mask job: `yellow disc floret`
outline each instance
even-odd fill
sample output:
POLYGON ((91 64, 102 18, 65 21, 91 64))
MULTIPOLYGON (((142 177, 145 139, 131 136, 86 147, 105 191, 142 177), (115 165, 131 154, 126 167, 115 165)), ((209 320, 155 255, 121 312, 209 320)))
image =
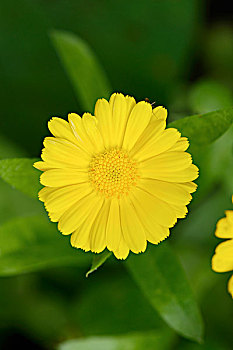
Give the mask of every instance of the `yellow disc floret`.
POLYGON ((138 177, 138 173, 137 169, 136 164, 133 160, 129 158, 128 154, 123 150, 113 149, 100 154, 93 157, 90 166, 89 172, 90 180, 94 187, 97 191, 103 194, 108 198, 113 196, 119 198, 123 195, 128 193, 133 185, 137 185, 136 184, 138 177))

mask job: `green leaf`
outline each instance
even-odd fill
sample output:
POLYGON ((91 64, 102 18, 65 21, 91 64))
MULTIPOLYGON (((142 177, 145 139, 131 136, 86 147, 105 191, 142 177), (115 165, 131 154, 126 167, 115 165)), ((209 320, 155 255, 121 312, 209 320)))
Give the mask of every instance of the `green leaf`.
POLYGON ((64 237, 57 231, 56 226, 50 223, 46 216, 41 215, 39 216, 28 217, 13 219, 0 227, 0 245, 1 249, 0 256, 0 276, 7 276, 34 271, 50 267, 70 265, 80 265, 82 266, 89 263, 90 259, 90 255, 81 251, 78 251, 70 246, 68 238, 64 237))
POLYGON ((105 251, 97 255, 94 255, 92 262, 91 268, 90 268, 86 274, 86 278, 87 277, 92 273, 98 269, 111 255, 112 253, 108 251, 105 251))
POLYGON ((42 209, 42 204, 39 200, 35 200, 12 188, 5 182, 0 178, 0 225, 15 217, 40 214, 42 209))
POLYGON ((177 128, 182 134, 182 136, 188 137, 190 142, 195 144, 202 145, 208 144, 213 142, 226 132, 233 122, 233 108, 227 108, 205 114, 195 115, 186 117, 173 122, 168 125, 170 127, 177 128))
POLYGON ((167 323, 171 327, 183 336, 201 342, 203 334, 203 325, 201 316, 183 269, 166 241, 157 246, 150 246, 144 254, 138 255, 131 255, 126 261, 126 266, 139 286, 155 309, 167 323))
POLYGON ((115 336, 109 336, 91 337, 83 339, 75 339, 66 341, 58 346, 58 350, 116 350, 140 350, 144 349, 151 350, 165 350, 170 348, 172 338, 172 334, 166 330, 157 330, 152 332, 138 333, 134 333, 125 335, 115 336))
POLYGON ((12 186, 31 197, 36 198, 39 191, 42 186, 40 185, 39 178, 40 172, 33 167, 33 163, 39 159, 21 158, 16 158, 14 159, 8 159, 0 160, 0 175, 2 179, 12 186))
MULTIPOLYGON (((16 191, 8 185, 5 181, 0 178, 0 224, 5 222, 14 217, 17 217, 21 215, 34 215, 41 212, 41 203, 29 197, 18 191, 16 191)), ((12 157, 23 157, 27 156, 25 151, 4 136, 0 134, 0 158, 2 159, 12 157)))
POLYGON ((51 34, 52 41, 64 67, 72 83, 80 103, 85 111, 93 112, 93 108, 94 104, 98 98, 108 98, 112 90, 111 89, 106 75, 94 54, 88 45, 82 40, 74 34, 62 31, 53 31, 51 34))

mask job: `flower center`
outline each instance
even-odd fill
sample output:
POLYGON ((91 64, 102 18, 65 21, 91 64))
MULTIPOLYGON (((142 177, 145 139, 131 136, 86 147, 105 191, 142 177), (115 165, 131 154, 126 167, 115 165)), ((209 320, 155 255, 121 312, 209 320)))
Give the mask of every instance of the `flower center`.
POLYGON ((128 194, 132 186, 136 184, 138 178, 139 178, 136 165, 134 161, 130 159, 125 151, 117 149, 114 149, 94 156, 90 164, 89 174, 91 183, 92 183, 97 191, 102 193, 108 198, 114 196, 120 198, 123 194, 128 194))

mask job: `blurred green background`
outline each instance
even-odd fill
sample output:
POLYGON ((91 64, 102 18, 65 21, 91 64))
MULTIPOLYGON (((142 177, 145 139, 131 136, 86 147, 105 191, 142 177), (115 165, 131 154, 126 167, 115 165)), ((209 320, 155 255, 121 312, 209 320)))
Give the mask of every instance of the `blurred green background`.
MULTIPOLYGON (((127 1, 101 0, 0 0, 0 86, 1 106, 0 129, 0 158, 30 156, 39 157, 43 138, 48 135, 47 122, 51 116, 66 116, 70 111, 84 112, 52 44, 50 34, 53 29, 65 30, 76 34, 88 43, 104 68, 114 90, 134 96, 139 100, 147 97, 168 108, 170 121, 192 114, 203 113, 231 106, 233 99, 233 39, 232 14, 229 1, 213 1, 183 0, 131 0, 127 1)), ((200 346, 169 332, 166 325, 154 312, 127 272, 122 263, 110 258, 103 267, 86 279, 85 274, 89 266, 52 268, 44 271, 0 279, 0 348, 9 350, 21 346, 25 349, 53 349, 60 343, 68 339, 89 336, 110 336, 109 344, 96 337, 88 344, 80 345, 80 349, 123 349, 121 344, 129 342, 127 349, 136 349, 124 335, 129 333, 148 332, 147 339, 155 334, 158 342, 156 349, 180 349, 184 350, 207 349, 232 349, 233 303, 226 291, 226 282, 229 274, 217 274, 211 271, 210 263, 214 248, 218 242, 214 235, 215 222, 224 215, 224 210, 232 208, 231 197, 233 190, 232 140, 233 132, 232 128, 212 145, 195 152, 195 161, 200 167, 202 175, 199 180, 199 189, 190 207, 191 212, 187 219, 180 222, 172 231, 171 241, 176 248, 201 307, 206 327, 205 342, 200 346), (110 342, 116 338, 118 347, 113 347, 110 342), (165 328, 165 336, 160 330, 165 328)), ((0 181, 0 224, 2 225, 12 218, 37 214, 41 209, 41 204, 29 198, 0 181)), ((136 336, 137 350, 150 348, 136 336)), ((58 349, 73 349, 65 346, 58 349)))

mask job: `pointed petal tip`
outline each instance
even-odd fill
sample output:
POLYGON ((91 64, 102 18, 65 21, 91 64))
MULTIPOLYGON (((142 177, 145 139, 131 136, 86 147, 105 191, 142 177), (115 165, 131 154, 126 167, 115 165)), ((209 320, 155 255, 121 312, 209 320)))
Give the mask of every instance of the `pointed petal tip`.
POLYGON ((33 167, 41 171, 43 171, 41 169, 41 165, 42 161, 38 161, 33 163, 33 167))
POLYGON ((154 116, 158 119, 166 120, 168 115, 168 112, 166 108, 162 106, 158 106, 154 108, 153 108, 152 112, 154 116))

